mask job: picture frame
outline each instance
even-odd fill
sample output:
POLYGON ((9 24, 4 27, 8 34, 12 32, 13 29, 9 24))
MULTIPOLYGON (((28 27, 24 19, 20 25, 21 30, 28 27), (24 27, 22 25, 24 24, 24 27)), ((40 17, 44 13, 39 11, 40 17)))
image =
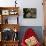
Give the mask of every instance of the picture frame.
POLYGON ((16 15, 18 13, 16 12, 12 12, 11 10, 10 15, 16 15))
POLYGON ((2 15, 9 15, 9 10, 2 10, 2 15))
POLYGON ((37 9, 35 8, 23 8, 23 18, 36 18, 37 14, 37 9))
POLYGON ((11 15, 16 15, 18 12, 14 10, 10 10, 9 13, 11 15))

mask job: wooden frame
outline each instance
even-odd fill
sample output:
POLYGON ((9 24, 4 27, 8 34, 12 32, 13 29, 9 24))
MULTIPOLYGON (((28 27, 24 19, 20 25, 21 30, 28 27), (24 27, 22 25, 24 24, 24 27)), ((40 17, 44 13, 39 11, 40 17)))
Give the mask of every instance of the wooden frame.
POLYGON ((9 23, 9 19, 7 18, 7 16, 11 16, 11 17, 14 16, 15 17, 17 16, 16 20, 17 19, 15 23, 13 23, 13 24, 18 24, 18 16, 19 14, 18 14, 18 9, 19 9, 19 7, 0 7, 0 10, 1 11, 0 14, 1 14, 1 22, 2 24, 12 24, 12 22, 11 23, 9 23), (5 16, 6 16, 6 19, 5 19, 5 16), (4 18, 4 19, 3 19, 4 18), (4 19, 5 19, 5 20, 4 19), (3 20, 4 20, 4 21, 3 20))
POLYGON ((2 15, 9 15, 9 10, 2 10, 2 15))
POLYGON ((35 8, 23 8, 23 18, 36 18, 37 13, 37 9, 35 8))
MULTIPOLYGON (((18 15, 18 9, 19 7, 0 7, 0 11, 5 10, 5 12, 8 12, 9 13, 9 15, 18 15), (13 12, 13 14, 10 14, 10 12, 13 12), (9 12, 8 11, 9 11, 9 12)), ((3 15, 5 15, 4 13, 3 15)), ((7 16, 8 14, 6 14, 7 16)), ((1 14, 1 13, 0 13, 1 14)))
MULTIPOLYGON (((18 9, 19 7, 0 7, 0 15, 1 15, 1 24, 0 24, 0 32, 2 32, 5 28, 9 28, 12 29, 15 32, 15 28, 17 31, 16 32, 18 32, 19 31, 18 16, 19 14, 18 14, 18 9), (8 19, 7 19, 7 16, 13 16, 16 17, 17 16, 17 23, 16 24, 9 24, 8 19), (6 19, 5 22, 3 23, 3 19, 5 19, 6 16, 6 19), (10 14, 10 12, 15 12, 14 14, 10 14), (2 14, 2 10, 4 13, 2 14), (13 10, 13 11, 10 10, 13 10), (3 10, 4 10, 4 11, 3 10), (6 13, 5 13, 6 12, 6 13), (17 12, 17 13, 16 12, 17 12)), ((13 40, 6 41, 2 40, 0 41, 1 44, 0 44, 0 46, 14 46, 15 45, 15 46, 18 46, 18 40, 17 41, 15 40, 14 42, 13 40), (15 43, 17 43, 15 44, 15 43)))

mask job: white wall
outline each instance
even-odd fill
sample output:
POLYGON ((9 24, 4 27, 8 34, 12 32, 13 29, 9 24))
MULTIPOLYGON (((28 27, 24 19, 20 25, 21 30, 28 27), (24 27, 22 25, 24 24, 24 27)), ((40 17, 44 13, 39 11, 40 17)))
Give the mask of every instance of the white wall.
MULTIPOLYGON (((19 15, 19 21, 21 22, 19 22, 21 26, 43 26, 43 11, 42 0, 17 0, 18 4, 19 8, 20 7, 19 11, 20 9, 19 13, 20 17, 19 15), (37 18, 35 19, 24 19, 23 16, 23 8, 36 8, 37 10, 37 18)), ((4 7, 5 5, 5 7, 8 6, 14 6, 15 5, 14 1, 16 0, 0 0, 0 6, 4 7)))
POLYGON ((20 5, 21 5, 21 8, 20 9, 22 10, 20 11, 20 25, 22 25, 22 26, 43 26, 43 6, 42 6, 42 0, 25 0, 22 2, 22 0, 21 1, 20 5), (25 19, 23 18, 23 13, 22 13, 23 12, 23 8, 36 8, 37 9, 37 18, 36 19, 25 19), (21 4, 21 3, 23 3, 21 4))
POLYGON ((0 0, 0 6, 2 7, 6 6, 4 7, 14 6, 15 3, 13 2, 16 0, 0 0))

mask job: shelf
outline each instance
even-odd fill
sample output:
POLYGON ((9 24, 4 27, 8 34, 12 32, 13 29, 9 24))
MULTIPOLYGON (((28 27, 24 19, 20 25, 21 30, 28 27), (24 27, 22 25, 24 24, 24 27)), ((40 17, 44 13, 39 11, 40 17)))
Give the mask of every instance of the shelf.
POLYGON ((14 32, 14 29, 18 29, 16 30, 19 31, 19 24, 2 24, 0 25, 1 29, 2 30, 6 28, 9 28, 13 30, 14 32))
POLYGON ((0 7, 0 14, 3 15, 18 15, 18 11, 19 7, 0 7))
POLYGON ((3 16, 19 16, 18 13, 14 14, 10 14, 10 13, 7 15, 0 15, 3 16))
POLYGON ((14 40, 16 41, 9 40, 11 41, 2 41, 5 43, 13 43, 14 42, 15 43, 20 41, 18 40, 14 40))
POLYGON ((1 20, 0 24, 18 24, 19 23, 18 19, 19 13, 18 15, 19 7, 0 7, 0 17, 1 15, 0 22, 1 20), (17 16, 17 17, 16 18, 16 16, 17 16), (9 17, 10 17, 10 18, 9 19, 9 17))
POLYGON ((20 7, 0 7, 0 10, 6 10, 9 9, 7 10, 11 9, 9 10, 14 9, 18 9, 20 7))
POLYGON ((8 16, 2 16, 2 24, 18 24, 19 23, 18 20, 18 16, 12 15, 8 16))
POLYGON ((18 31, 19 31, 19 21, 18 21, 18 16, 20 15, 18 13, 19 13, 18 11, 19 11, 19 7, 0 7, 0 22, 1 24, 0 24, 0 32, 1 32, 0 37, 2 38, 0 39, 0 46, 18 46, 18 42, 20 41, 18 40, 18 31), (4 35, 5 31, 6 31, 6 34, 4 35), (7 39, 5 35, 7 34, 7 39), (17 36, 15 37, 15 36, 17 36), (16 39, 14 40, 14 39, 16 39), (14 21, 14 22, 13 21, 14 21), (9 29, 10 29, 10 30, 9 29), (9 32, 8 31, 9 31, 9 32), (13 31, 13 32, 12 31, 13 31), (8 33, 7 33, 8 32, 8 33), (11 32, 12 32, 12 33, 11 32), (4 36, 4 37, 3 37, 4 36), (6 38, 6 39, 5 38, 6 38), (7 40, 8 40, 8 41, 7 40))

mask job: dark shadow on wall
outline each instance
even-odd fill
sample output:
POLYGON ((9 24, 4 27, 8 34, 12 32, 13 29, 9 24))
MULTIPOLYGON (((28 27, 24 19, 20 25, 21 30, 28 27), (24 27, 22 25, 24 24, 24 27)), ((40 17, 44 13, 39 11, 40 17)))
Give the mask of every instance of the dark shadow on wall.
POLYGON ((33 28, 31 29, 35 30, 33 31, 37 33, 37 36, 40 42, 43 43, 43 33, 42 26, 21 26, 20 29, 19 33, 19 37, 20 43, 22 39, 26 30, 29 28, 33 28))

